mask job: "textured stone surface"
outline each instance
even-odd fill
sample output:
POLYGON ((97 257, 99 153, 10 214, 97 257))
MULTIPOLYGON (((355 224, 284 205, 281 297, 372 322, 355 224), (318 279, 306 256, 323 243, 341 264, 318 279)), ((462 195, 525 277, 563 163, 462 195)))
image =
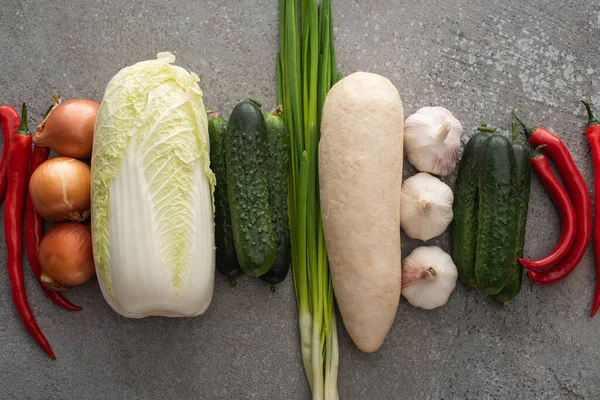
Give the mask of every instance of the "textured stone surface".
MULTIPOLYGON (((51 362, 24 331, 11 303, 8 278, 0 276, 0 391, 2 399, 306 399, 310 395, 301 364, 293 286, 290 278, 273 295, 261 280, 244 278, 233 291, 220 276, 216 281, 214 301, 205 316, 194 319, 163 319, 127 320, 114 314, 103 301, 96 281, 68 291, 68 297, 85 308, 80 314, 61 311, 44 298, 27 269, 26 280, 31 305, 59 360, 51 362)), ((591 189, 593 176, 589 149, 583 133, 583 110, 576 101, 585 96, 600 108, 600 4, 575 0, 549 2, 541 0, 491 2, 459 0, 414 2, 385 0, 335 1, 333 7, 339 66, 346 74, 360 69, 383 74, 396 84, 404 98, 406 116, 425 105, 442 105, 453 111, 470 135, 481 120, 507 128, 511 107, 519 105, 523 118, 552 127, 566 142, 591 189)), ((340 346, 339 390, 341 399, 596 399, 600 394, 600 319, 588 319, 594 283, 592 247, 571 277, 553 287, 535 287, 525 281, 521 295, 506 309, 461 283, 445 308, 429 312, 413 308, 403 300, 391 332, 379 353, 367 355, 357 351, 343 328, 339 328, 340 346)), ((61 92, 65 98, 85 97, 100 100, 106 83, 120 68, 168 49, 178 56, 178 64, 201 75, 206 105, 227 115, 237 102, 249 96, 263 100, 268 108, 275 104, 276 89, 274 59, 278 44, 277 1, 256 0, 208 2, 190 1, 90 1, 78 7, 67 1, 6 1, 0 9, 0 102, 15 105, 27 100, 33 121, 38 123, 52 93, 61 92)), ((525 253, 537 257, 552 248, 559 235, 559 220, 539 181, 534 177, 525 253)), ((421 243, 403 237, 404 255, 421 243)), ((447 249, 447 235, 430 241, 447 249)), ((406 162, 405 178, 415 172, 406 162)), ((2 245, 0 260, 7 259, 2 245)))

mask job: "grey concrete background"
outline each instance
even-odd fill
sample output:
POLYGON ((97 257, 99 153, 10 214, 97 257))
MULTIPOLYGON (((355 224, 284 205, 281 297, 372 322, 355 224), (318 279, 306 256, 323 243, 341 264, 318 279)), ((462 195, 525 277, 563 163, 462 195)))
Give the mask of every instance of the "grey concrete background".
MULTIPOLYGON (((481 120, 507 128, 511 107, 519 105, 523 118, 552 127, 566 143, 591 189, 593 175, 589 149, 583 133, 583 109, 576 103, 581 97, 591 99, 600 111, 600 3, 580 0, 552 1, 451 1, 334 0, 334 20, 339 67, 346 73, 363 70, 384 74, 396 84, 404 99, 406 116, 422 106, 441 105, 451 109, 470 135, 481 120)), ((59 358, 51 362, 25 332, 12 306, 8 278, 0 273, 0 399, 307 399, 309 392, 301 364, 293 286, 290 278, 273 295, 262 281, 244 277, 233 291, 217 276, 214 299, 206 315, 193 319, 161 319, 127 320, 112 312, 103 300, 96 281, 68 291, 68 297, 85 308, 80 314, 60 310, 45 298, 26 269, 27 290, 34 313, 59 358)), ((505 308, 460 284, 445 307, 428 313, 402 302, 393 329, 379 352, 369 355, 360 353, 340 326, 340 399, 600 399, 600 318, 588 318, 595 278, 592 246, 577 269, 567 280, 550 287, 535 287, 525 281, 520 297, 505 308)), ((274 58, 278 45, 278 1, 132 1, 100 0, 77 3, 63 0, 47 1, 3 1, 0 10, 0 102, 15 105, 28 101, 32 122, 39 122, 52 93, 60 92, 65 98, 101 99, 106 82, 121 68, 169 49, 178 56, 177 64, 200 74, 206 105, 227 115, 237 102, 249 96, 263 100, 267 107, 275 105, 276 89, 274 58)), ((540 183, 534 177, 526 243, 526 256, 540 256, 553 247, 559 235, 559 219, 540 183)), ((403 238, 404 255, 421 243, 403 238)), ((447 235, 429 242, 447 248, 447 235)), ((0 246, 0 265, 6 260, 4 246, 0 246)), ((415 172, 406 162, 405 177, 415 172)))

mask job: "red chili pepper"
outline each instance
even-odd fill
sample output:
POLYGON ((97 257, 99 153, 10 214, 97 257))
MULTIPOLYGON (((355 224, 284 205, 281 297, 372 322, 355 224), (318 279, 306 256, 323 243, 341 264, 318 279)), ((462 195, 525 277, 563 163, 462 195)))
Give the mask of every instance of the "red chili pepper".
POLYGON ((27 179, 27 173, 31 156, 31 151, 32 138, 27 127, 27 110, 23 103, 22 121, 18 131, 14 135, 10 144, 7 172, 7 184, 6 203, 4 209, 4 222, 8 259, 8 272, 11 283, 13 301, 20 317, 29 333, 52 359, 56 358, 48 342, 36 322, 28 303, 25 291, 22 264, 22 254, 23 250, 22 237, 22 228, 27 179))
MULTIPOLYGON (((600 254, 600 123, 593 114, 589 103, 582 101, 586 108, 588 115, 588 120, 585 132, 591 149, 594 168, 595 217, 594 238, 594 245, 597 258, 600 254)), ((594 316, 600 307, 600 264, 596 261, 596 286, 592 308, 591 317, 594 316)))
POLYGON ((536 147, 546 145, 545 152, 553 162, 564 182, 576 213, 576 223, 577 229, 575 239, 571 248, 567 255, 549 271, 528 271, 527 276, 533 283, 543 285, 556 283, 570 274, 576 267, 583 256, 591 238, 592 224, 592 215, 591 198, 585 182, 563 142, 555 135, 547 129, 540 127, 533 129, 520 120, 515 110, 514 115, 523 127, 530 144, 536 147))
POLYGON ((549 165, 547 157, 541 152, 545 144, 537 148, 532 155, 531 162, 532 168, 536 172, 542 183, 552 199, 561 217, 562 223, 561 235, 558 243, 555 247, 548 255, 534 260, 530 260, 519 258, 519 261, 526 269, 534 271, 540 271, 551 267, 563 259, 570 250, 576 234, 576 214, 570 199, 565 189, 555 176, 549 165))
POLYGON ((0 108, 0 121, 2 129, 3 139, 3 148, 0 160, 0 202, 3 201, 6 193, 7 179, 7 174, 6 170, 9 151, 11 140, 14 133, 19 127, 20 123, 20 118, 18 112, 10 106, 2 105, 0 108))
MULTIPOLYGON (((25 206, 25 225, 26 247, 28 259, 33 272, 42 289, 49 299, 62 308, 72 311, 80 311, 81 307, 73 304, 63 297, 61 293, 47 288, 41 281, 41 268, 37 258, 37 253, 42 235, 42 218, 36 211, 28 189, 27 192, 25 206)), ((29 168, 29 173, 27 181, 27 189, 31 176, 38 166, 48 159, 50 151, 49 148, 34 146, 29 168)))

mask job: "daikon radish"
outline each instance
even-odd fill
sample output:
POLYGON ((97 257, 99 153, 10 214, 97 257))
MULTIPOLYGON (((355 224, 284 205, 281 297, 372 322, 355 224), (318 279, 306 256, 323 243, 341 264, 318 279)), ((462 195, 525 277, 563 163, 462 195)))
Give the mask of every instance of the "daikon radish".
POLYGON ((374 352, 380 347, 394 320, 401 295, 400 207, 403 153, 403 104, 397 89, 387 78, 371 73, 357 72, 343 79, 333 86, 326 98, 322 114, 321 137, 319 148, 319 176, 322 219, 335 295, 346 329, 359 349, 366 352, 374 352))

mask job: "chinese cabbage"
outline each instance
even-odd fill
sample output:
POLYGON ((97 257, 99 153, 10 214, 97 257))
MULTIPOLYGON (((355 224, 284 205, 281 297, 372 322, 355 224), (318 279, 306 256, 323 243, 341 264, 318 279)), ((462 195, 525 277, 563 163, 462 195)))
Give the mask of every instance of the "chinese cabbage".
POLYGON ((170 316, 194 316, 202 314, 210 304, 213 290, 215 253, 213 215, 213 194, 215 179, 209 165, 209 146, 206 115, 198 76, 172 64, 176 59, 171 53, 159 53, 156 60, 144 61, 123 69, 109 82, 100 107, 95 127, 92 160, 92 231, 95 263, 100 286, 105 299, 115 311, 126 317, 139 318, 151 315, 170 316))

